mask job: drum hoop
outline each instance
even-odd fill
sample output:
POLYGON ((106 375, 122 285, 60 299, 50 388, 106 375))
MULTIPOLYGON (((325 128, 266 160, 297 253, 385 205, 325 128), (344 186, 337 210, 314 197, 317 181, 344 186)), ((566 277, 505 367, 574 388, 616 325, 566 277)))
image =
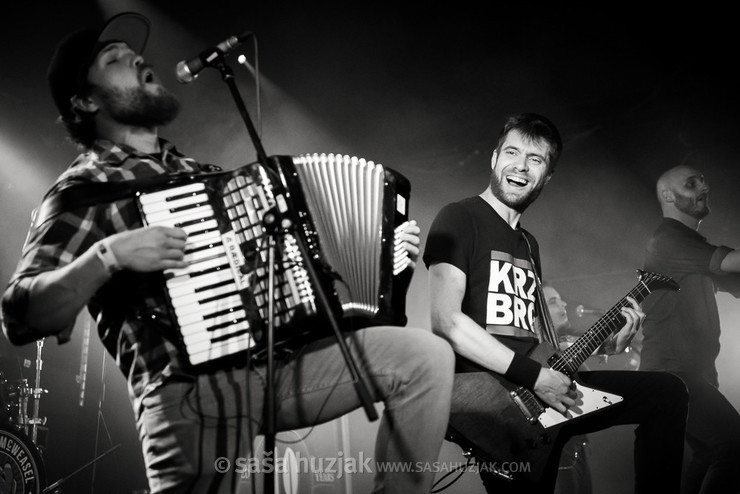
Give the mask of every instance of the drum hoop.
POLYGON ((46 474, 41 454, 25 433, 12 426, 1 424, 0 429, 0 472, 6 473, 11 472, 13 479, 16 483, 15 489, 16 494, 40 494, 46 486, 46 474))

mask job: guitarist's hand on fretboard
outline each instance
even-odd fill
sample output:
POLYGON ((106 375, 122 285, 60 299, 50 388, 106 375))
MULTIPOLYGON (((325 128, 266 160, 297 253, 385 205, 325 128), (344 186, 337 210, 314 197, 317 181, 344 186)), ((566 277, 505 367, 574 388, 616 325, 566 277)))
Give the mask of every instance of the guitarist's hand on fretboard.
POLYGON ((627 296, 626 298, 630 303, 632 307, 625 307, 621 309, 620 313, 626 320, 625 324, 615 336, 615 344, 614 353, 617 354, 622 352, 627 347, 641 327, 646 315, 639 304, 633 297, 627 296))
POLYGON ((576 392, 572 385, 571 379, 561 372, 548 368, 542 367, 533 390, 538 397, 549 406, 563 413, 565 413, 569 407, 575 406, 576 392))

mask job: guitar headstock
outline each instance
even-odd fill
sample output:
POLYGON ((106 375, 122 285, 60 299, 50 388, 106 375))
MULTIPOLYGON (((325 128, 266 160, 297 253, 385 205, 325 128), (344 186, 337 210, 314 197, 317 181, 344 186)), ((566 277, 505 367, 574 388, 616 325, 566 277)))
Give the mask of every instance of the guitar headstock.
POLYGON ((664 289, 674 291, 680 290, 680 285, 670 277, 657 273, 641 270, 637 270, 639 279, 651 292, 660 289, 664 289))

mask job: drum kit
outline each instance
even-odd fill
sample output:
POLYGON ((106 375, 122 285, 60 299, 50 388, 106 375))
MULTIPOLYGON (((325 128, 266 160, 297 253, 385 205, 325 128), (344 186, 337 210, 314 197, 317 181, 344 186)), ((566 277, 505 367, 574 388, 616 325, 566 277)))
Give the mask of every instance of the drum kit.
POLYGON ((39 417, 39 404, 41 395, 48 391, 40 388, 40 376, 42 364, 41 355, 44 340, 38 340, 34 386, 30 385, 27 378, 8 382, 4 372, 0 369, 0 494, 47 494, 45 472, 42 455, 44 445, 41 437, 45 431, 46 418, 39 417))

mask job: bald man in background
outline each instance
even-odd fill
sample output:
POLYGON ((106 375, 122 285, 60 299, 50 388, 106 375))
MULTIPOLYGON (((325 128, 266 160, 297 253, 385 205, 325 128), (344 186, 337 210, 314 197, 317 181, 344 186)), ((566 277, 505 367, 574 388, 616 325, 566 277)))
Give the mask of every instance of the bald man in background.
POLYGON ((691 462, 685 472, 682 493, 738 493, 740 489, 740 414, 720 392, 715 362, 720 349, 720 321, 715 294, 718 289, 740 297, 740 250, 711 244, 698 231, 701 222, 709 213, 709 187, 702 173, 691 167, 682 165, 666 171, 657 181, 657 194, 664 218, 647 244, 644 269, 673 277, 681 286, 680 291, 657 291, 642 304, 647 317, 642 328, 644 336, 640 370, 670 371, 682 377, 689 390, 690 404, 686 438, 693 454, 691 462))

